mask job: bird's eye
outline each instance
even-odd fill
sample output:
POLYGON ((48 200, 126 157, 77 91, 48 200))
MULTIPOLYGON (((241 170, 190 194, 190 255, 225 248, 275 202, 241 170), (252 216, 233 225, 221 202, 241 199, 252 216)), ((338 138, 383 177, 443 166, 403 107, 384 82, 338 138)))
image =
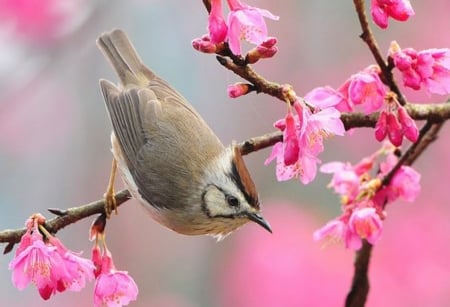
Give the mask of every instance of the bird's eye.
POLYGON ((226 199, 228 203, 231 207, 238 207, 239 205, 239 201, 236 197, 229 195, 228 196, 227 194, 226 199))

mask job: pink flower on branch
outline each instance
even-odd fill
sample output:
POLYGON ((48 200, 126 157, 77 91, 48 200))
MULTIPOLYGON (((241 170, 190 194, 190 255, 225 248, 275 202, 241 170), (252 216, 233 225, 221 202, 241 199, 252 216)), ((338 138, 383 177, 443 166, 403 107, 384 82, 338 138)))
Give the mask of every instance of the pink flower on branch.
POLYGON ((283 131, 283 142, 276 143, 271 154, 265 162, 266 165, 276 159, 276 174, 279 181, 289 180, 293 178, 299 178, 302 183, 306 184, 312 181, 315 177, 317 170, 317 163, 321 163, 317 157, 323 150, 323 138, 335 135, 343 135, 345 130, 338 111, 332 107, 326 108, 322 110, 318 109, 313 114, 308 107, 297 100, 293 105, 296 114, 293 114, 290 108, 285 118, 280 120, 275 123, 275 127, 283 131))
POLYGON ((260 45, 267 39, 268 31, 264 18, 267 18, 278 21, 279 17, 274 15, 267 10, 250 6, 237 0, 227 0, 229 6, 231 10, 228 15, 228 40, 230 48, 233 54, 240 55, 241 51, 240 41, 243 40, 256 45, 260 45))
POLYGON ((333 177, 329 185, 341 196, 342 214, 314 233, 315 240, 321 240, 330 239, 344 242, 346 247, 352 249, 359 249, 362 245, 362 239, 366 239, 370 244, 375 244, 381 236, 385 214, 384 209, 388 202, 392 202, 399 198, 409 201, 413 201, 420 191, 420 174, 410 167, 406 166, 400 166, 392 177, 388 184, 382 185, 383 178, 390 173, 399 160, 392 152, 396 149, 391 145, 386 145, 380 150, 353 166, 349 163, 331 162, 323 165, 320 170, 326 173, 332 173, 333 177), (377 166, 374 161, 382 154, 387 154, 386 159, 377 166), (371 176, 370 172, 376 170, 376 174, 371 176))
POLYGON ((236 55, 241 55, 241 39, 257 46, 256 48, 252 49, 247 59, 248 63, 252 64, 262 58, 269 58, 275 55, 278 49, 275 45, 277 41, 275 37, 268 37, 268 30, 265 21, 265 17, 276 21, 280 18, 274 15, 267 10, 250 6, 238 0, 227 0, 228 4, 230 10, 226 22, 223 15, 222 8, 222 0, 211 0, 211 8, 208 19, 208 34, 200 38, 196 38, 192 42, 193 47, 197 50, 206 53, 220 52, 222 43, 227 42, 232 53, 236 55))
POLYGON ((387 93, 386 87, 381 80, 379 76, 380 70, 378 66, 374 65, 370 65, 363 70, 351 76, 336 90, 328 86, 315 88, 307 94, 305 95, 305 99, 313 104, 320 105, 322 108, 326 106, 333 106, 338 110, 342 112, 352 112, 358 105, 362 106, 364 113, 369 114, 379 110, 383 105, 384 100, 387 93))
POLYGON ((227 34, 228 28, 223 15, 222 8, 222 0, 211 0, 211 10, 208 19, 208 26, 209 36, 212 44, 216 44, 224 42, 226 38, 227 34))
POLYGON ((57 292, 62 292, 66 290, 79 291, 84 288, 86 279, 92 281, 94 267, 91 261, 80 257, 67 249, 59 240, 52 236, 40 225, 46 220, 40 215, 34 215, 27 223, 27 230, 25 234, 22 238, 13 260, 10 262, 9 267, 13 272, 12 277, 13 283, 19 290, 23 290, 28 284, 33 283, 37 288, 42 298, 46 300, 57 292), (42 236, 39 231, 39 227, 47 235, 48 243, 45 243, 42 236))
POLYGON ((371 0, 371 7, 370 9, 372 17, 374 21, 380 28, 385 29, 388 27, 388 18, 390 17, 396 20, 401 21, 405 21, 409 19, 409 17, 414 15, 415 13, 413 9, 409 0, 371 0))
POLYGON ((393 41, 389 49, 389 54, 393 61, 395 66, 402 74, 404 85, 415 90, 420 90, 423 86, 428 93, 432 93, 442 95, 446 95, 450 93, 450 49, 446 48, 436 49, 436 48, 419 51, 417 51, 412 48, 401 49, 397 42, 393 41))
POLYGON ((419 136, 419 131, 413 119, 409 115, 403 106, 400 105, 393 95, 387 103, 387 108, 381 112, 375 127, 375 138, 379 141, 384 140, 386 136, 393 145, 397 147, 401 145, 404 137, 405 137, 412 142, 416 142, 419 136))
POLYGON ((348 222, 349 226, 349 232, 347 236, 347 248, 357 249, 361 248, 362 244, 362 239, 366 239, 369 243, 374 244, 380 239, 382 232, 382 221, 375 208, 373 207, 364 207, 353 211, 348 222))
MULTIPOLYGON (((409 202, 411 202, 415 200, 419 194, 421 189, 420 183, 421 175, 411 167, 402 165, 396 172, 392 178, 389 185, 383 188, 384 192, 383 196, 385 196, 387 200, 391 202, 397 200, 395 199, 401 198, 409 202)), ((380 175, 387 175, 398 162, 398 158, 393 154, 391 153, 387 155, 385 162, 380 163, 380 175)))
MULTIPOLYGON (((126 271, 119 271, 115 268, 110 251, 105 247, 104 252, 101 258, 101 263, 96 263, 101 266, 96 279, 94 294, 94 306, 122 306, 127 305, 132 301, 137 299, 138 289, 136 284, 132 278, 126 271)), ((99 261, 98 256, 98 250, 95 252, 96 247, 94 247, 93 253, 96 257, 95 261, 99 261)))

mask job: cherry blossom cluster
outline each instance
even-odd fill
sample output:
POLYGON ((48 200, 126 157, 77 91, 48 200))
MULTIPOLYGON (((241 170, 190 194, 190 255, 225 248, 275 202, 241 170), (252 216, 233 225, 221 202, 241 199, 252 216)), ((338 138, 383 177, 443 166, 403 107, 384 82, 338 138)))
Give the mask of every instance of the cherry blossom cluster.
POLYGON ((284 181, 294 178, 298 178, 302 183, 306 184, 314 180, 317 172, 317 165, 320 161, 317 156, 324 150, 323 140, 328 137, 335 135, 344 135, 345 129, 340 117, 340 112, 335 108, 333 104, 313 104, 308 100, 308 105, 301 99, 295 96, 295 93, 289 94, 296 97, 292 105, 287 102, 288 112, 284 119, 280 119, 273 125, 283 132, 283 142, 279 142, 275 144, 269 157, 265 162, 266 165, 276 159, 276 176, 279 181, 284 181))
POLYGON ((222 0, 211 0, 211 8, 208 20, 208 33, 200 38, 193 40, 192 44, 195 49, 206 53, 219 53, 223 48, 223 43, 227 43, 232 53, 236 55, 241 55, 241 39, 258 46, 248 53, 247 57, 248 63, 254 63, 261 58, 265 58, 272 57, 277 51, 276 42, 275 38, 268 37, 268 30, 264 18, 267 18, 278 21, 279 17, 274 15, 267 10, 250 6, 238 0, 226 0, 230 10, 226 21, 223 13, 222 0))
POLYGON ((95 267, 94 273, 96 280, 94 291, 94 306, 121 306, 128 305, 131 301, 136 300, 138 292, 138 288, 132 277, 125 271, 117 270, 114 264, 111 253, 106 245, 104 229, 106 223, 105 216, 100 215, 91 226, 90 237, 95 243, 92 250, 92 260, 95 267), (102 243, 101 247, 99 243, 102 243))
POLYGON ((333 174, 329 187, 333 188, 335 192, 341 196, 342 214, 314 233, 315 240, 320 240, 344 242, 346 248, 359 249, 362 245, 362 239, 366 239, 370 244, 374 244, 381 238, 383 222, 386 216, 385 208, 387 204, 400 198, 410 202, 414 201, 420 192, 420 174, 408 166, 401 166, 394 174, 389 183, 383 185, 383 180, 392 170, 399 160, 395 155, 395 147, 387 143, 379 151, 363 159, 355 165, 349 163, 337 162, 326 163, 319 169, 323 172, 333 174), (385 160, 377 164, 377 159, 385 155, 385 160))
POLYGON ((61 241, 49 233, 44 227, 45 219, 41 214, 35 214, 26 221, 26 231, 21 240, 9 267, 12 272, 12 281, 15 287, 22 291, 31 283, 35 285, 40 295, 45 301, 58 292, 71 291, 81 291, 85 286, 87 281, 92 281, 95 277, 94 306, 120 306, 127 305, 131 300, 135 300, 138 292, 136 284, 126 272, 116 270, 112 261, 111 253, 105 248, 102 255, 99 250, 97 240, 92 253, 92 260, 80 257, 81 253, 75 253, 66 248, 61 241))
MULTIPOLYGON (((374 138, 381 142, 387 138, 391 145, 384 145, 380 151, 354 166, 347 163, 335 162, 322 166, 321 171, 328 173, 335 173, 331 185, 342 198, 343 214, 329 223, 314 235, 318 239, 330 237, 344 241, 348 248, 359 249, 363 238, 374 244, 379 238, 382 231, 382 222, 385 217, 384 206, 400 197, 410 201, 414 199, 420 189, 419 180, 421 176, 410 167, 402 166, 397 170, 388 184, 383 184, 383 179, 393 168, 397 160, 393 153, 396 147, 401 146, 405 138, 414 144, 419 138, 418 127, 405 108, 404 97, 398 97, 401 93, 392 91, 379 65, 371 65, 352 75, 337 88, 325 86, 315 88, 300 99, 289 86, 282 86, 287 107, 287 114, 273 125, 283 133, 283 140, 275 144, 265 164, 276 161, 276 176, 279 181, 283 181, 298 178, 304 185, 313 181, 317 172, 317 165, 321 162, 318 156, 324 149, 323 140, 334 135, 343 136, 345 131, 341 118, 341 112, 362 111, 366 116, 377 112, 378 116, 374 131, 374 138), (379 165, 380 171, 374 176, 369 176, 377 157, 386 153, 386 160, 379 165)), ((252 64, 263 58, 271 58, 276 52, 276 38, 267 36, 268 31, 264 18, 279 19, 266 10, 251 7, 238 1, 227 1, 230 11, 226 22, 222 12, 222 4, 220 0, 212 0, 208 26, 209 33, 193 41, 194 48, 202 52, 222 54, 226 42, 234 55, 241 55, 240 41, 244 40, 257 46, 246 54, 244 65, 252 64)), ((429 94, 450 94, 450 49, 432 49, 417 51, 412 48, 401 49, 398 43, 394 41, 389 48, 386 68, 398 70, 405 86, 417 90, 423 89, 429 94)), ((404 22, 415 14, 409 0, 372 0, 370 10, 374 23, 383 29, 387 29, 389 17, 404 22)), ((251 84, 238 82, 227 87, 229 97, 234 98, 247 94, 255 89, 251 84)))
POLYGON ((338 89, 334 89, 328 86, 322 87, 317 87, 305 95, 305 99, 312 103, 320 103, 333 104, 338 111, 345 112, 349 112, 361 108, 364 113, 368 115, 381 110, 381 112, 375 128, 375 137, 378 141, 382 141, 388 136, 389 141, 396 146, 401 146, 404 136, 412 142, 417 141, 418 135, 418 129, 414 121, 409 115, 404 107, 399 103, 395 94, 389 90, 380 79, 380 69, 377 65, 372 65, 353 75, 342 84, 338 89))

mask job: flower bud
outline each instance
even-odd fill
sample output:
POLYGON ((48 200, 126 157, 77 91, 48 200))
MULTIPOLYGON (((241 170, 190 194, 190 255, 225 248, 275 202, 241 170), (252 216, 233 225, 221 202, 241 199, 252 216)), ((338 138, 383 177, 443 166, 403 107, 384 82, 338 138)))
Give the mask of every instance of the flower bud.
POLYGON ((228 86, 227 89, 228 96, 231 98, 236 98, 246 94, 249 93, 250 89, 250 85, 246 83, 236 83, 228 86))

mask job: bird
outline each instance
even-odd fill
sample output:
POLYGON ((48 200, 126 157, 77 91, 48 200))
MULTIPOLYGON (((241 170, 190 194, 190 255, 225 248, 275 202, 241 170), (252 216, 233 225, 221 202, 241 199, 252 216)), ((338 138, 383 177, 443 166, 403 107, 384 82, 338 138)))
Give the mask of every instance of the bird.
POLYGON ((272 233, 270 224, 263 218, 257 190, 243 159, 239 146, 235 143, 225 147, 209 126, 189 102, 175 89, 152 71, 143 63, 125 32, 119 28, 102 34, 97 40, 97 45, 116 73, 120 82, 116 84, 101 78, 99 83, 112 126, 111 140, 113 157, 111 176, 105 196, 105 210, 108 214, 115 210, 114 183, 117 167, 120 172, 125 185, 132 196, 147 209, 153 219, 164 226, 178 233, 186 235, 210 235, 220 240, 251 220, 272 233))

